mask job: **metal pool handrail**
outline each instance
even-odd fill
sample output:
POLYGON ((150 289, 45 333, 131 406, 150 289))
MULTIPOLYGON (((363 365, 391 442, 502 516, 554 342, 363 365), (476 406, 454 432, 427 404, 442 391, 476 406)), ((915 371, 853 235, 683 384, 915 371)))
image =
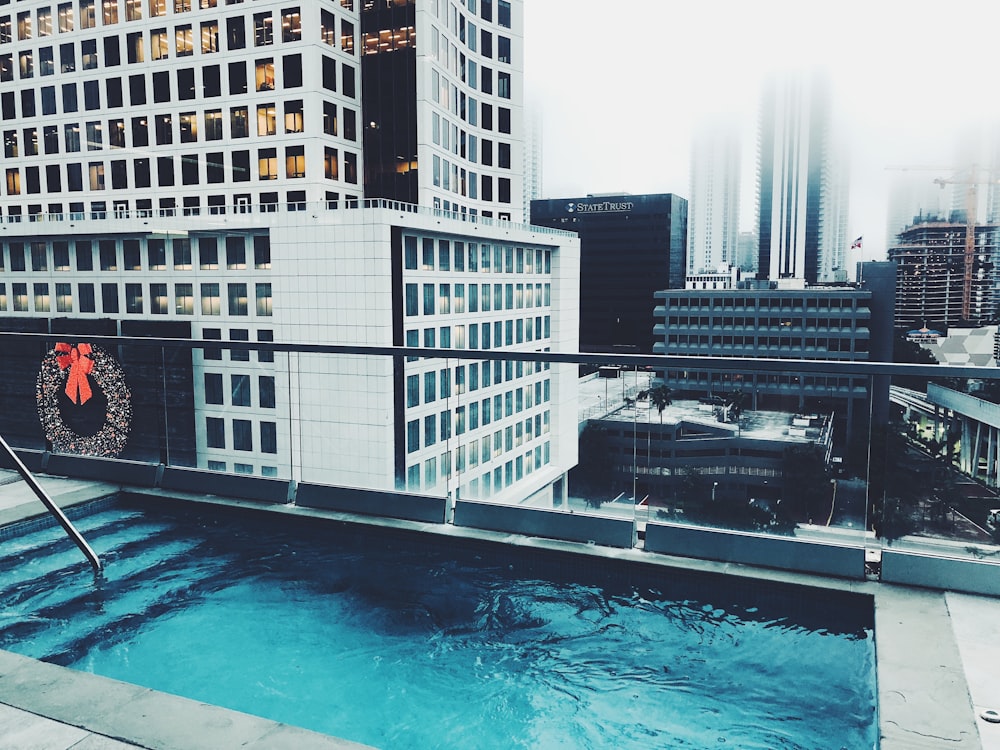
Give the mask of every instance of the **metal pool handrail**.
POLYGON ((86 557, 96 573, 101 571, 102 565, 97 555, 62 511, 51 499, 32 474, 7 443, 0 434, 0 448, 12 461, 17 471, 39 499, 46 507, 86 557))

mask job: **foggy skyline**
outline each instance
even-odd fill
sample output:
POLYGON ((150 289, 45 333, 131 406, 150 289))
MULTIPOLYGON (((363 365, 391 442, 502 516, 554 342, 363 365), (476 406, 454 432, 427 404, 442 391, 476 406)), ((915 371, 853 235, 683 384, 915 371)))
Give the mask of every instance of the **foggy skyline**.
POLYGON ((564 197, 596 192, 673 193, 689 198, 690 144, 701 119, 718 116, 737 118, 742 133, 741 230, 755 229, 758 104, 765 75, 803 68, 821 68, 829 73, 833 92, 834 125, 844 134, 851 157, 849 238, 864 235, 863 259, 885 259, 888 187, 896 173, 887 166, 926 167, 927 180, 951 177, 961 140, 975 127, 1000 123, 1000 99, 992 82, 999 65, 983 31, 1000 25, 1000 5, 964 0, 947 4, 894 0, 867 4, 854 0, 822 7, 783 0, 765 0, 755 3, 667 3, 660 0, 576 0, 570 13, 562 3, 525 0, 525 107, 540 110, 544 123, 543 162, 545 197, 564 197))

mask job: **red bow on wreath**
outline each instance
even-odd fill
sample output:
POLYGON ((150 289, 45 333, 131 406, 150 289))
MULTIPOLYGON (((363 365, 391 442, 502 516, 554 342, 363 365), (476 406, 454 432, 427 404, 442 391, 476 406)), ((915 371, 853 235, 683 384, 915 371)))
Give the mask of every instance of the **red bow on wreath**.
POLYGON ((94 360, 84 355, 90 355, 92 351, 91 345, 82 342, 76 348, 66 343, 60 342, 55 345, 56 358, 61 370, 70 368, 65 393, 74 404, 84 405, 92 396, 92 391, 86 376, 94 369, 94 360))

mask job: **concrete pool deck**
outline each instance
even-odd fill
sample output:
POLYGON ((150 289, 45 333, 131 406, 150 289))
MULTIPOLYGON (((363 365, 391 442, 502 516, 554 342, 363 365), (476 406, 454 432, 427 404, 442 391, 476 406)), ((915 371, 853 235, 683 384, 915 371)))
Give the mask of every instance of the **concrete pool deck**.
MULTIPOLYGON (((826 578, 805 574, 646 553, 639 549, 615 549, 444 525, 375 518, 289 506, 267 506, 270 511, 294 516, 322 518, 508 544, 519 548, 552 550, 810 587, 872 596, 875 604, 875 640, 881 749, 886 750, 917 750, 929 748, 1000 750, 1000 726, 978 718, 987 709, 1000 710, 1000 599, 859 581, 826 578)), ((254 748, 359 748, 363 746, 313 732, 0 651, 0 748, 97 750, 137 747, 153 750, 243 747, 254 748)), ((45 511, 29 489, 10 472, 0 471, 0 525, 36 516, 45 511)), ((119 485, 44 476, 38 479, 61 508, 118 493, 119 485)), ((259 503, 175 494, 184 500, 260 509, 259 503)))

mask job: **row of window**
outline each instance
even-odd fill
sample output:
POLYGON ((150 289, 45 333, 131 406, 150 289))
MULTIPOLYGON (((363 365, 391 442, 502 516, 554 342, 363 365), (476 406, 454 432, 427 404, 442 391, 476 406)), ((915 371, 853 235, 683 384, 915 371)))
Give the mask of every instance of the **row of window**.
MULTIPOLYGON (((254 474, 254 465, 240 462, 234 462, 233 467, 233 472, 237 474, 254 474)), ((224 472, 228 472, 228 464, 226 461, 212 460, 208 460, 206 465, 209 470, 224 472)), ((260 469, 261 476, 270 477, 275 477, 279 474, 276 466, 262 465, 260 469)))
POLYGON ((404 238, 404 268, 408 270, 471 272, 521 274, 551 274, 551 250, 473 243, 430 238, 418 238, 407 234, 404 238))
POLYGON ((691 347, 714 348, 745 347, 753 349, 778 348, 793 351, 814 349, 832 352, 866 352, 870 349, 868 339, 855 339, 847 328, 843 338, 831 338, 776 336, 757 335, 737 336, 717 336, 681 334, 669 336, 666 343, 668 353, 677 353, 673 347, 691 347))
POLYGON ((256 400, 252 398, 252 379, 249 374, 230 373, 229 382, 230 387, 227 391, 224 386, 224 376, 220 373, 208 373, 204 373, 205 404, 239 407, 251 407, 255 405, 263 409, 274 409, 276 404, 275 381, 274 376, 266 375, 257 376, 256 400))
MULTIPOLYGON (((448 369, 432 370, 419 374, 408 375, 406 382, 406 400, 407 408, 433 403, 439 398, 444 399, 485 388, 503 383, 501 363, 498 359, 491 368, 488 361, 481 364, 482 382, 480 386, 480 362, 448 369)), ((497 419, 523 411, 550 399, 550 380, 546 379, 507 391, 505 395, 506 414, 499 393, 494 399, 494 413, 497 419)), ((478 426, 478 402, 470 407, 470 420, 474 426, 478 426)), ((508 360, 506 383, 514 381, 512 363, 508 360)), ((524 377, 520 367, 524 362, 517 362, 518 367, 517 378, 524 377)), ((488 414, 484 414, 484 424, 488 424, 490 419, 488 414)), ((485 412, 488 403, 488 397, 483 404, 485 412)), ((528 374, 533 372, 529 365, 528 374)))
POLYGON ((410 347, 472 349, 486 350, 547 339, 551 337, 551 318, 547 315, 492 322, 492 336, 490 322, 453 325, 424 328, 422 345, 420 339, 420 332, 417 328, 407 330, 406 345, 410 347))
MULTIPOLYGON (((124 218, 131 216, 148 217, 154 215, 152 198, 138 198, 132 201, 126 198, 116 198, 110 205, 105 201, 90 201, 88 213, 83 202, 70 202, 65 213, 66 204, 59 202, 46 204, 30 203, 26 205, 28 220, 33 221, 41 220, 47 215, 64 219, 85 219, 88 215, 91 219, 124 218)), ((257 193, 238 193, 234 195, 206 195, 208 214, 221 215, 231 212, 235 214, 248 214, 254 212, 272 213, 279 210, 279 192, 261 192, 257 193)), ((180 207, 177 198, 170 196, 158 198, 155 214, 164 217, 201 215, 201 195, 187 195, 182 197, 180 207)), ((340 192, 325 190, 323 199, 326 210, 336 210, 343 205, 357 208, 359 199, 356 195, 346 194, 342 205, 340 192)), ((287 201, 285 206, 288 211, 305 211, 307 204, 306 190, 290 190, 285 193, 287 201)), ((22 218, 22 205, 7 205, 8 222, 20 222, 22 218)))
POLYGON ((723 329, 733 329, 739 331, 767 330, 780 332, 785 334, 800 333, 804 330, 850 329, 866 326, 868 317, 859 318, 855 317, 842 318, 836 317, 801 318, 719 318, 676 316, 667 316, 666 321, 667 327, 684 329, 695 328, 718 330, 723 329))
MULTIPOLYGON (((55 283, 55 307, 52 306, 52 285, 46 282, 12 282, 10 286, 10 311, 42 313, 98 313, 95 293, 97 285, 90 283, 55 283), (74 285, 77 293, 74 299, 74 285)), ((173 284, 173 298, 169 294, 169 285, 165 283, 124 283, 125 314, 139 314, 168 315, 172 311, 177 315, 195 315, 195 285, 188 283, 173 284)), ((226 284, 229 316, 249 316, 248 291, 249 285, 244 283, 226 284)), ((222 314, 221 284, 216 283, 201 283, 201 315, 217 316, 222 314)), ((101 314, 118 314, 121 310, 120 302, 121 286, 117 283, 100 283, 101 314)), ((256 304, 255 309, 257 317, 269 317, 273 315, 272 287, 270 283, 258 283, 254 285, 256 304)), ((8 310, 7 283, 0 283, 0 313, 8 310)))
MULTIPOLYGON (((461 436, 467 431, 478 429, 478 425, 472 425, 471 412, 466 426, 466 407, 461 407, 453 411, 447 410, 407 422, 407 454, 414 453, 419 450, 428 448, 451 439, 452 435, 461 436)), ((486 463, 516 449, 525 443, 540 437, 549 432, 550 412, 546 411, 494 432, 491 441, 488 435, 481 438, 482 444, 482 462, 486 463)), ((478 462, 478 455, 473 459, 473 446, 479 439, 470 442, 469 447, 470 461, 478 462)), ((484 420, 486 415, 486 409, 484 405, 484 420)))
MULTIPOLYGON (((483 498, 490 497, 550 463, 550 443, 546 441, 498 467, 472 479, 461 492, 462 497, 483 498)), ((479 464, 479 445, 473 451, 471 442, 469 446, 459 446, 453 451, 446 451, 439 456, 433 456, 407 467, 407 488, 412 491, 432 489, 439 481, 453 476, 453 471, 460 474, 473 469, 479 464), (452 458, 454 454, 454 470, 452 458)))
POLYGON ((169 240, 157 237, 89 240, 38 240, 29 242, 11 241, 0 243, 0 271, 24 272, 28 270, 28 259, 32 272, 63 271, 166 271, 169 263, 174 270, 192 270, 195 264, 192 251, 197 249, 197 266, 203 270, 218 270, 220 266, 220 244, 224 254, 225 268, 229 270, 246 270, 248 266, 248 242, 252 248, 253 269, 264 270, 271 268, 270 236, 265 234, 251 235, 234 234, 222 236, 199 236, 193 245, 190 237, 174 237, 169 240))
MULTIPOLYGON (((127 76, 128 102, 131 107, 145 106, 150 102, 157 104, 215 98, 223 96, 222 67, 217 64, 201 68, 200 87, 194 67, 134 74, 127 76)), ((0 112, 5 120, 34 117, 81 112, 80 83, 74 81, 37 87, 40 99, 35 98, 35 86, 20 90, 20 114, 15 107, 18 99, 12 91, 5 91, 0 98, 0 112)), ((276 63, 273 57, 254 60, 253 92, 261 92, 298 88, 303 85, 302 55, 294 54, 280 57, 281 83, 276 85, 276 63)), ((104 103, 100 79, 82 81, 82 111, 101 111, 126 107, 123 77, 113 76, 104 80, 104 103)), ((235 61, 227 64, 227 90, 230 96, 239 96, 250 92, 247 61, 235 61)), ((334 59, 323 56, 321 64, 321 80, 324 90, 338 92, 338 67, 334 59)), ((356 96, 355 70, 352 66, 340 65, 339 91, 351 99, 356 96)), ((0 55, 0 82, 13 80, 11 55, 0 55)), ((22 53, 22 71, 32 69, 30 53, 22 53)))
MULTIPOLYGON (((87 151, 102 151, 106 145, 112 148, 141 147, 150 145, 150 129, 157 145, 199 142, 199 133, 204 141, 222 141, 227 134, 224 125, 228 124, 228 138, 246 138, 251 136, 250 109, 245 106, 230 108, 226 118, 222 109, 157 114, 150 118, 144 116, 132 117, 128 129, 124 118, 84 122, 85 140, 81 142, 81 125, 77 122, 64 124, 61 130, 56 124, 41 127, 41 141, 38 127, 3 130, 4 157, 9 158, 56 154, 63 148, 68 153, 80 152, 84 143, 87 151)), ((278 123, 282 122, 284 134, 301 133, 305 128, 305 118, 302 100, 290 100, 283 103, 281 116, 274 102, 256 105, 256 136, 275 136, 279 133, 278 123)))
MULTIPOLYGON (((223 357, 223 351, 221 347, 205 346, 202 351, 204 361, 221 361, 223 357)), ((244 362, 250 361, 251 351, 231 348, 227 349, 229 361, 244 362)), ((232 328, 228 330, 229 341, 249 341, 249 329, 241 328, 232 328)), ((222 340, 222 329, 205 327, 202 331, 202 338, 207 341, 217 341, 222 340)), ((273 329, 257 329, 257 342, 273 342, 273 329)), ((263 363, 274 363, 274 352, 261 350, 257 352, 257 361, 263 363)))
MULTIPOLYGON (((84 143, 89 151, 104 149, 105 121, 107 129, 107 145, 112 148, 145 147, 154 142, 158 145, 169 145, 175 142, 198 142, 200 130, 204 141, 246 138, 251 136, 251 111, 256 114, 256 136, 278 135, 280 121, 285 134, 305 132, 307 121, 302 99, 282 101, 280 115, 276 102, 258 103, 253 111, 249 106, 234 106, 225 111, 221 108, 157 114, 85 122, 86 139, 81 142, 81 126, 79 122, 64 123, 61 129, 58 125, 43 125, 41 143, 38 127, 4 131, 4 155, 9 158, 38 155, 40 145, 44 154, 59 154, 61 148, 69 153, 80 152, 84 143), (19 143, 19 131, 23 138, 23 150, 19 143)), ((323 100, 321 118, 311 130, 334 136, 340 135, 342 121, 343 138, 353 141, 357 140, 356 110, 344 107, 340 118, 336 103, 323 100)), ((0 96, 0 116, 4 120, 18 120, 13 92, 3 92, 0 96)), ((29 114, 22 105, 23 117, 34 117, 33 97, 22 97, 22 102, 32 102, 29 114)), ((109 83, 121 79, 108 79, 109 83)), ((22 94, 33 94, 26 90, 22 94)))
MULTIPOLYGON (((810 376, 798 374, 778 374, 774 373, 764 374, 751 373, 737 377, 744 387, 765 388, 769 386, 788 386, 847 390, 848 389, 866 391, 867 377, 810 376)), ((666 382, 672 386, 689 385, 693 383, 704 384, 730 384, 734 379, 732 373, 686 371, 668 370, 666 376, 666 382)))
MULTIPOLYGON (((253 426, 252 420, 242 419, 233 419, 228 422, 229 429, 227 435, 227 421, 220 417, 207 416, 206 421, 206 443, 208 448, 228 449, 239 451, 254 451, 253 426)), ((259 426, 259 452, 269 454, 277 454, 277 439, 276 422, 260 421, 259 426)))
POLYGON ((763 310, 784 311, 802 310, 806 307, 810 309, 864 309, 865 300, 825 295, 811 298, 791 297, 701 297, 685 296, 679 297, 669 296, 665 297, 665 304, 673 311, 695 310, 702 309, 706 311, 734 310, 745 309, 749 311, 757 309, 763 310))
POLYGON ((423 303, 421 311, 418 304, 418 284, 405 284, 405 312, 407 316, 470 313, 509 310, 549 306, 551 285, 547 284, 494 284, 491 296, 489 284, 441 284, 423 284, 423 303))
MULTIPOLYGON (((252 33, 247 32, 248 15, 239 14, 226 18, 224 26, 226 49, 231 51, 247 48, 251 43, 255 48, 275 44, 275 18, 271 10, 252 14, 252 33)), ((0 44, 9 44, 15 40, 22 41, 47 38, 54 34, 52 6, 43 6, 31 11, 0 15, 0 44)), ((208 54, 221 51, 219 18, 213 18, 197 23, 178 24, 171 29, 175 42, 175 53, 179 56, 194 54, 194 35, 198 31, 201 53, 208 54)), ((98 27, 94 1, 83 0, 76 10, 71 2, 58 4, 56 17, 58 33, 64 34, 98 27)), ((338 40, 336 19, 330 11, 322 10, 320 20, 320 37, 326 44, 336 44, 339 40, 341 49, 349 54, 354 52, 354 24, 341 20, 338 40)), ((302 21, 300 7, 296 6, 280 10, 280 42, 293 43, 302 41, 302 21)), ((151 30, 152 59, 158 59, 156 50, 162 46, 161 57, 169 54, 166 28, 151 30)), ((102 9, 103 26, 115 25, 118 21, 117 3, 105 0, 102 9)), ((167 0, 150 0, 149 18, 165 17, 167 13, 167 0)), ((175 15, 191 11, 191 0, 177 0, 174 4, 175 15)), ((141 6, 126 17, 127 21, 142 20, 141 6)), ((128 39, 142 36, 140 32, 126 34, 128 39)), ((133 0, 127 0, 126 9, 134 8, 133 0)), ((213 3, 202 8, 216 7, 213 3)), ((141 57, 132 62, 143 62, 141 57)))
MULTIPOLYGON (((251 163, 251 151, 245 150, 158 157, 154 160, 144 158, 47 165, 43 168, 36 166, 12 167, 5 170, 5 189, 8 196, 72 192, 115 190, 156 187, 189 186, 205 184, 241 183, 253 180, 303 179, 307 176, 304 146, 285 146, 280 157, 278 148, 257 148, 255 163, 251 163), (155 165, 155 184, 153 171, 155 165)), ((342 156, 337 148, 324 147, 323 178, 357 184, 359 177, 357 152, 344 151, 342 156)))

